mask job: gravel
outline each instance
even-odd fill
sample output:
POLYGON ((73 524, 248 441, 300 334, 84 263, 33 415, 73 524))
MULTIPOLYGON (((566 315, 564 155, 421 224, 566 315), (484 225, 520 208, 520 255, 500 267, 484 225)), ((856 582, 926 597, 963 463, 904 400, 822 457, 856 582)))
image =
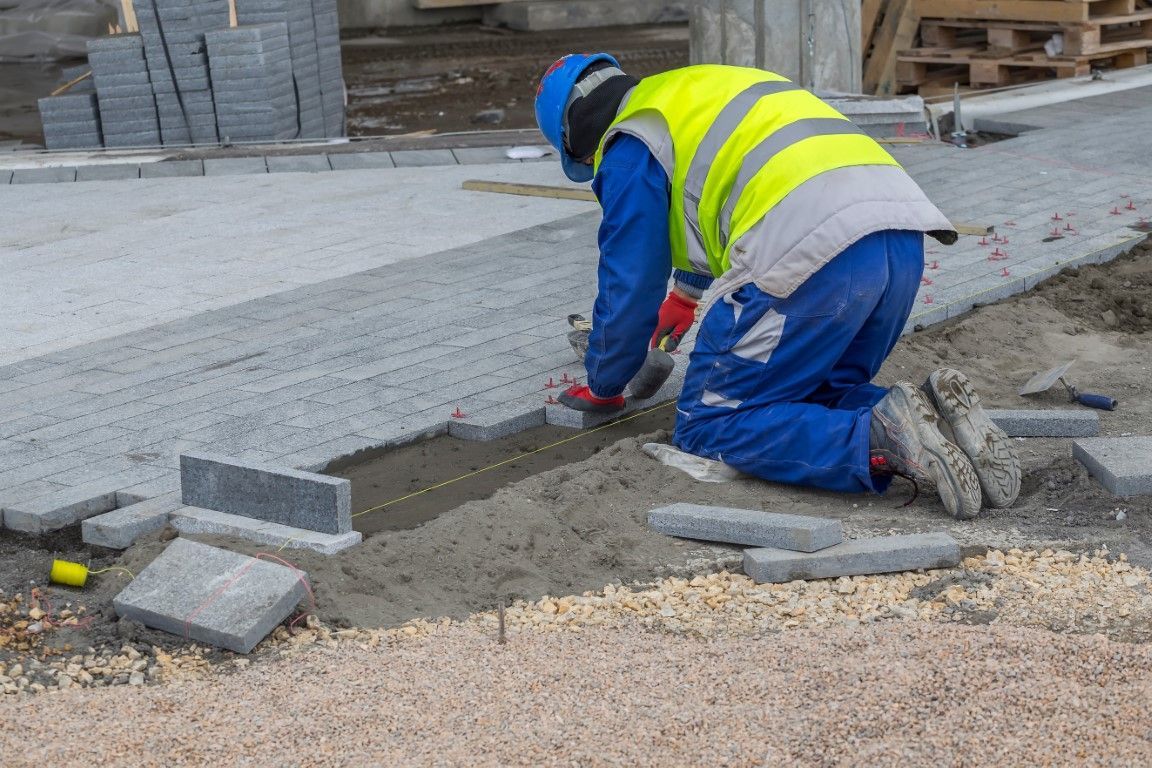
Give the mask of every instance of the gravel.
POLYGON ((0 696, 0 752, 13 767, 62 761, 125 765, 269 764, 326 765, 970 765, 976 759, 1021 765, 1134 765, 1152 762, 1152 728, 1145 711, 1152 694, 1152 646, 1112 638, 1148 640, 1152 621, 1152 582, 1147 571, 1112 556, 1012 550, 968 558, 959 569, 762 586, 729 572, 666 580, 644 591, 613 585, 599 592, 513 604, 506 611, 507 643, 499 644, 495 613, 476 614, 461 622, 420 619, 390 630, 329 629, 313 619, 296 634, 281 627, 255 657, 211 665, 194 655, 156 654, 162 683, 111 688, 0 696))

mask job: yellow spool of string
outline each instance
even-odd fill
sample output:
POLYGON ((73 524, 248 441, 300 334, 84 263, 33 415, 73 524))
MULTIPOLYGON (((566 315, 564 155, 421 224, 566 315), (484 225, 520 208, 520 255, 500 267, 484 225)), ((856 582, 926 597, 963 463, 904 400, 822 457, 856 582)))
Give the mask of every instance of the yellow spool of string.
POLYGON ((75 587, 83 587, 86 583, 89 573, 88 567, 79 563, 56 559, 52 564, 50 572, 50 582, 75 587))

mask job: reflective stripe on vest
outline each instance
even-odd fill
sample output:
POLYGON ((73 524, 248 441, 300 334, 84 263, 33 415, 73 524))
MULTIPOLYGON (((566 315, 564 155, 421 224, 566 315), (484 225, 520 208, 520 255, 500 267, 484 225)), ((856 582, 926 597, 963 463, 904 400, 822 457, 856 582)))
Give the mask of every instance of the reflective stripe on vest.
POLYGON ((894 159, 850 121, 806 91, 779 76, 764 71, 704 64, 644 79, 631 93, 606 135, 594 160, 598 168, 606 142, 618 132, 630 133, 644 141, 664 166, 672 187, 670 230, 673 262, 679 268, 719 277, 730 267, 730 248, 737 240, 801 184, 831 169, 861 165, 898 165, 894 159))

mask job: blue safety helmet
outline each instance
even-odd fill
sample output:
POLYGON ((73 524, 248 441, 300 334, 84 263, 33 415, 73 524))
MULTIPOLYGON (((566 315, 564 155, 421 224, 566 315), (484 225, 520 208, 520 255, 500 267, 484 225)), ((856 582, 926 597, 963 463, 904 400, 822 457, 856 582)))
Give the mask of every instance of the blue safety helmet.
POLYGON ((613 67, 619 68, 619 62, 608 53, 593 54, 570 54, 558 60, 544 73, 539 86, 535 102, 536 118, 541 131, 552 146, 557 150, 566 176, 573 181, 584 182, 591 180, 594 174, 592 167, 581 162, 581 158, 575 158, 566 149, 564 138, 565 114, 573 87, 589 66, 601 61, 607 62, 613 67))

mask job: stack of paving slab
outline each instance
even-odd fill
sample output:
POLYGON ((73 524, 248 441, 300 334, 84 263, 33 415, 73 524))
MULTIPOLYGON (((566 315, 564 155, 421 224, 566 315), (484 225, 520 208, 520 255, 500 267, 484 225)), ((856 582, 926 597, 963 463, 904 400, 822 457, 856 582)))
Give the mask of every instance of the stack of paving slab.
MULTIPOLYGON (((313 6, 309 0, 237 0, 237 19, 241 27, 280 23, 287 24, 289 49, 298 108, 298 128, 300 138, 318 138, 326 136, 339 136, 343 133, 327 133, 319 67, 319 48, 313 6)), ((337 33, 335 40, 327 40, 326 44, 334 45, 339 57, 339 38, 337 33)), ((343 86, 341 81, 340 92, 343 99, 343 86)))
POLYGON ((960 562, 960 546, 947 534, 937 533, 890 536, 845 540, 840 521, 832 519, 678 503, 652 510, 648 516, 649 527, 658 532, 682 538, 745 546, 743 566, 745 573, 757 583, 781 583, 789 581, 952 567, 960 562))
POLYGON ((80 92, 47 97, 39 100, 39 107, 42 118, 46 147, 50 149, 79 149, 100 147, 103 143, 102 130, 96 94, 80 92))
POLYGON ((218 139, 216 120, 204 33, 229 27, 229 0, 157 0, 155 7, 150 3, 142 3, 136 12, 160 122, 161 136, 164 144, 216 143, 218 139))
POLYGON ((272 138, 279 140, 295 138, 297 134, 296 99, 292 79, 292 65, 289 53, 289 37, 286 22, 255 25, 207 32, 205 36, 209 57, 219 135, 226 141, 252 141, 272 138))
POLYGON ((86 44, 93 82, 97 91, 105 147, 133 147, 154 146, 161 143, 160 127, 155 100, 145 58, 144 40, 138 35, 115 35, 91 40, 86 44))
POLYGON ((50 97, 40 101, 47 147, 53 149, 217 143, 221 141, 267 141, 344 136, 345 129, 345 91, 342 74, 337 0, 235 0, 238 27, 230 28, 229 0, 157 0, 135 8, 140 33, 109 36, 89 42, 90 61, 98 99, 82 92, 83 84, 74 87, 68 98, 50 97), (110 130, 101 133, 100 123, 105 114, 110 130))

